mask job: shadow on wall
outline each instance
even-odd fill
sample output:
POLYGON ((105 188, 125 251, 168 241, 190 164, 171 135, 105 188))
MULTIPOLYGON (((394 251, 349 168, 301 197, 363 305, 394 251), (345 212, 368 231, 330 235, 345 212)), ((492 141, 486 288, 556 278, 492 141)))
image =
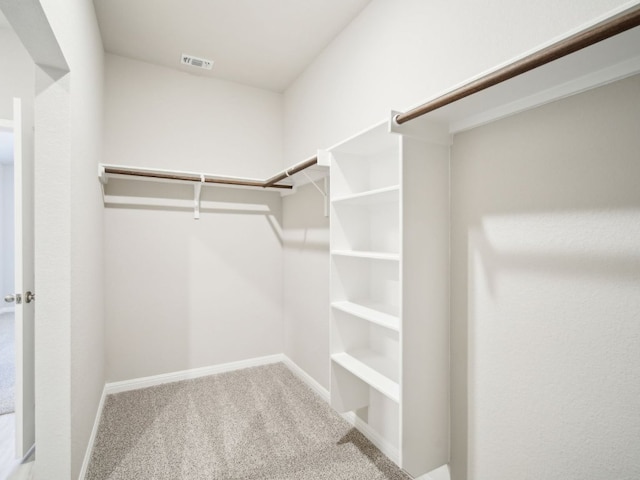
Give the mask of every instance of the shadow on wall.
MULTIPOLYGON (((118 208, 148 210, 193 212, 195 205, 193 184, 175 184, 140 180, 118 179, 111 179, 104 189, 105 206, 112 208, 118 208)), ((281 194, 276 192, 215 186, 215 187, 205 186, 201 192, 199 209, 201 213, 209 213, 243 215, 261 215, 265 217, 278 241, 282 244, 281 214, 273 209, 273 200, 281 194)))
POLYGON ((640 278, 640 191, 636 185, 640 175, 640 75, 456 135, 452 150, 452 398, 452 478, 514 478, 516 465, 538 479, 580 475, 576 472, 551 471, 552 466, 581 464, 585 478, 616 462, 628 469, 624 450, 640 444, 628 435, 634 422, 622 421, 629 412, 630 389, 623 380, 640 368, 628 355, 631 339, 640 337, 638 323, 640 278), (616 436, 602 422, 619 426, 616 436), (597 423, 584 420, 599 417, 597 423))
POLYGON ((469 263, 473 262, 475 274, 483 277, 491 294, 495 294, 500 277, 519 273, 538 277, 542 280, 549 276, 578 280, 595 279, 614 282, 620 281, 637 282, 640 277, 640 209, 636 211, 618 211, 584 212, 493 216, 482 218, 482 229, 469 231, 469 263))

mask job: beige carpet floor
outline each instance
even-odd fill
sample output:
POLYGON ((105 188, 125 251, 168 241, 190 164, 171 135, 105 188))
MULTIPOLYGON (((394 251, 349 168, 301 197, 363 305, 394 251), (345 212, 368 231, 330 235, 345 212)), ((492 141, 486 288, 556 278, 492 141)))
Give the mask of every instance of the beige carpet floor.
POLYGON ((107 396, 86 478, 90 480, 142 479, 299 480, 404 480, 410 479, 362 435, 339 416, 319 397, 298 379, 282 364, 274 364, 107 396))

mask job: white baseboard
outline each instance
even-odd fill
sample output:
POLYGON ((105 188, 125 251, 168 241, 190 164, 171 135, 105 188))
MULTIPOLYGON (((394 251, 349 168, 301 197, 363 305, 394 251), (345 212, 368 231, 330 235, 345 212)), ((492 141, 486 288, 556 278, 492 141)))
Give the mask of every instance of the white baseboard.
POLYGON ((169 383, 191 379, 258 366, 266 365, 283 361, 283 354, 273 355, 216 365, 151 376, 122 381, 107 383, 105 387, 107 395, 169 383))
POLYGON ((283 354, 282 357, 283 357, 282 362, 302 381, 313 390, 324 400, 328 403, 330 402, 330 396, 329 391, 325 388, 318 382, 301 368, 287 356, 283 354))
POLYGON ((97 410, 96 415, 93 426, 87 446, 84 457, 79 476, 79 480, 84 480, 86 476, 87 471, 91 455, 95 441, 104 405, 107 393, 106 392, 106 384, 103 388, 102 393, 97 410))

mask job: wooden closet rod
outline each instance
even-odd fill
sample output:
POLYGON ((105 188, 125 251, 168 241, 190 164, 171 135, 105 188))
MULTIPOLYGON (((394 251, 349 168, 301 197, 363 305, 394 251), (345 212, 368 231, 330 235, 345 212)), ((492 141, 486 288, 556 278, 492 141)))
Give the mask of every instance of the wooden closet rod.
POLYGON ((317 156, 315 156, 294 166, 270 178, 265 181, 263 187, 273 187, 276 183, 285 179, 288 177, 316 164, 317 164, 318 160, 317 156))
POLYGON ((266 185, 266 182, 244 179, 221 178, 204 176, 204 179, 197 175, 179 174, 152 172, 142 170, 122 169, 111 167, 105 167, 104 172, 108 174, 126 175, 131 176, 162 179, 169 180, 186 181, 200 183, 204 180, 204 183, 256 187, 267 187, 283 189, 292 189, 292 185, 286 185, 276 184, 266 185))
POLYGON ((547 47, 456 89, 404 113, 396 115, 394 119, 397 124, 401 124, 438 109, 473 94, 486 89, 563 57, 640 25, 640 5, 637 5, 624 12, 547 47))

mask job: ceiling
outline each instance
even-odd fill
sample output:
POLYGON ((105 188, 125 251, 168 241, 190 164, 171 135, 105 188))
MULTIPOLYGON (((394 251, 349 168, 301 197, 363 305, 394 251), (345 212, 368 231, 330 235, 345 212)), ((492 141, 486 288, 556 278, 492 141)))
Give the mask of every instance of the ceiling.
POLYGON ((113 0, 94 0, 105 51, 119 55, 200 75, 205 75, 279 92, 284 91, 336 35, 341 32, 372 0, 113 0), (213 70, 208 71, 180 65, 181 53, 214 60, 213 70))

